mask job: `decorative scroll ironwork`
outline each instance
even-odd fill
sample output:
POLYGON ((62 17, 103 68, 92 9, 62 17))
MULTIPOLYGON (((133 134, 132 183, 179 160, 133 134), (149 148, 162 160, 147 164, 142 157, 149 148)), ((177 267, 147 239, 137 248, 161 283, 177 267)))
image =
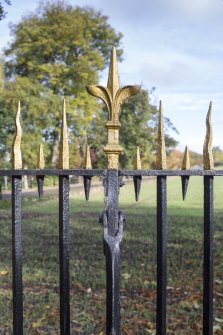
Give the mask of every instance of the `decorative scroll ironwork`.
POLYGON ((69 155, 68 136, 67 126, 66 113, 66 107, 65 98, 63 102, 62 118, 61 135, 60 142, 59 157, 59 161, 58 168, 63 169, 69 169, 69 155))
POLYGON ((214 168, 214 164, 212 150, 212 138, 213 138, 211 122, 212 104, 212 102, 210 102, 209 108, 206 119, 206 133, 203 150, 203 168, 206 170, 210 170, 214 168))
POLYGON ((22 130, 20 122, 20 102, 19 100, 18 107, 15 118, 15 134, 12 147, 12 168, 15 169, 21 169, 22 167, 22 163, 21 146, 22 130))
POLYGON ((140 90, 140 86, 136 85, 132 86, 128 85, 121 88, 120 87, 118 72, 117 59, 116 50, 113 46, 110 62, 109 74, 108 79, 107 87, 96 85, 87 86, 86 88, 89 94, 93 96, 101 99, 105 104, 107 108, 108 112, 108 120, 106 126, 108 130, 108 142, 104 149, 105 154, 106 152, 108 163, 108 168, 114 169, 118 169, 118 164, 119 156, 123 150, 119 144, 119 129, 121 125, 119 121, 119 115, 121 104, 128 98, 132 96, 137 94, 140 90))
POLYGON ((163 116, 163 110, 162 101, 160 101, 159 112, 158 129, 157 148, 157 169, 159 170, 166 169, 166 156, 165 139, 164 135, 163 116))

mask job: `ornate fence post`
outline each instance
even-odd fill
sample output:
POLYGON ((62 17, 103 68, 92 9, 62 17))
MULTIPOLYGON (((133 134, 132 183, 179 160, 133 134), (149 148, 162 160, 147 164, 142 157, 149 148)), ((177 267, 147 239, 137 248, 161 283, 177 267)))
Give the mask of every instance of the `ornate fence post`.
POLYGON ((106 335, 120 335, 120 309, 119 286, 120 277, 119 273, 120 253, 120 245, 122 240, 123 222, 124 221, 123 212, 119 210, 118 204, 119 182, 118 164, 119 160, 119 156, 122 152, 122 148, 119 144, 119 130, 121 125, 119 119, 120 106, 127 98, 136 94, 140 91, 140 86, 130 86, 130 85, 120 88, 117 63, 116 49, 113 47, 111 56, 108 80, 107 87, 99 86, 87 86, 88 93, 103 100, 108 110, 108 120, 106 124, 106 127, 108 131, 108 144, 103 148, 107 156, 108 167, 107 174, 105 178, 105 196, 106 202, 105 209, 101 216, 101 223, 103 224, 104 234, 104 249, 106 260, 107 284, 107 310, 106 335))

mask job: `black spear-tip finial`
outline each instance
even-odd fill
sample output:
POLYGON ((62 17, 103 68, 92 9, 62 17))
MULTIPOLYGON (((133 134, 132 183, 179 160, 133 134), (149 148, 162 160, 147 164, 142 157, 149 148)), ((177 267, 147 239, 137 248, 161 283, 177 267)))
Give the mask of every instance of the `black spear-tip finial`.
MULTIPOLYGON (((142 176, 138 175, 135 175, 133 178, 134 184, 135 196, 135 200, 137 201, 139 200, 139 196, 141 187, 142 176)), ((136 153, 134 159, 133 165, 135 170, 140 170, 141 168, 141 161, 139 147, 137 147, 136 153)))
MULTIPOLYGON (((44 154, 43 149, 43 145, 41 144, 40 143, 39 147, 37 163, 37 168, 40 169, 44 169, 45 165, 44 154)), ((39 175, 36 177, 37 181, 38 191, 39 198, 40 200, 43 196, 44 177, 44 176, 45 175, 39 175)))
MULTIPOLYGON (((188 147, 186 146, 184 153, 183 162, 182 160, 182 165, 181 169, 183 170, 187 170, 190 169, 190 159, 188 147)), ((187 191, 189 182, 189 176, 186 175, 181 177, 182 187, 182 195, 184 201, 186 198, 187 191)))
MULTIPOLYGON (((91 181, 92 177, 90 176, 84 176, 84 182, 85 198, 87 202, 89 200, 89 196, 91 187, 91 181)), ((90 154, 90 149, 88 145, 87 144, 86 149, 84 164, 84 169, 92 169, 92 166, 90 154)))

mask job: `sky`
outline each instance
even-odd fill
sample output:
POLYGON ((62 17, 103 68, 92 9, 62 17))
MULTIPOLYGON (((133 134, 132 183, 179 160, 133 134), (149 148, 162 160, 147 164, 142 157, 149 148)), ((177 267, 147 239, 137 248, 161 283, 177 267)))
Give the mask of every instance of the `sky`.
MULTIPOLYGON (((124 50, 123 60, 119 65, 119 72, 121 84, 139 84, 146 89, 156 88, 152 101, 158 105, 159 100, 163 101, 164 115, 170 119, 179 132, 179 135, 173 134, 179 142, 178 148, 182 151, 187 144, 190 150, 202 153, 205 134, 205 121, 210 100, 213 102, 212 124, 213 128, 213 145, 223 147, 223 15, 223 0, 217 0, 127 0, 69 0, 69 4, 83 6, 92 6, 109 17, 109 22, 114 29, 123 33, 122 46, 124 50)), ((9 22, 18 23, 24 14, 34 10, 38 5, 38 1, 34 0, 25 1, 17 0, 12 0, 12 5, 7 8, 8 13, 6 19, 0 22, 0 50, 6 47, 11 40, 9 22)), ((106 84, 107 78, 107 70, 101 76, 101 84, 106 84)))

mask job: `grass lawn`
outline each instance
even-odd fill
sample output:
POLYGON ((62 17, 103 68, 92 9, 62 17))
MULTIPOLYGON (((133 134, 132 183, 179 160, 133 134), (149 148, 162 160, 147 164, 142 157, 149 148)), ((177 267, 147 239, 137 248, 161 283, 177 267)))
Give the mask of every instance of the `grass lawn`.
MULTIPOLYGON (((181 335, 202 334, 202 279, 203 203, 202 197, 203 186, 201 177, 191 177, 186 201, 182 202, 180 177, 170 177, 168 183, 168 334, 181 335)), ((124 230, 124 241, 122 250, 121 281, 122 335, 145 334, 155 334, 156 280, 156 180, 144 180, 139 202, 135 204, 133 187, 130 183, 120 190, 120 208, 124 209, 127 219, 124 230)), ((58 275, 59 271, 58 252, 58 199, 56 195, 47 195, 41 202, 37 198, 23 198, 23 250, 24 306, 24 319, 25 335, 44 334, 52 335, 59 334, 59 300, 58 290, 59 284, 58 275)), ((103 207, 103 190, 98 189, 91 193, 90 203, 85 202, 83 193, 71 193, 70 206, 70 263, 71 285, 71 322, 72 334, 95 335, 104 334, 105 316, 105 264, 102 240, 102 229, 98 222, 98 216, 103 207)), ((12 334, 11 243, 10 202, 6 200, 0 202, 0 334, 12 334)), ((223 334, 223 178, 215 177, 215 235, 214 326, 215 334, 223 334)))

